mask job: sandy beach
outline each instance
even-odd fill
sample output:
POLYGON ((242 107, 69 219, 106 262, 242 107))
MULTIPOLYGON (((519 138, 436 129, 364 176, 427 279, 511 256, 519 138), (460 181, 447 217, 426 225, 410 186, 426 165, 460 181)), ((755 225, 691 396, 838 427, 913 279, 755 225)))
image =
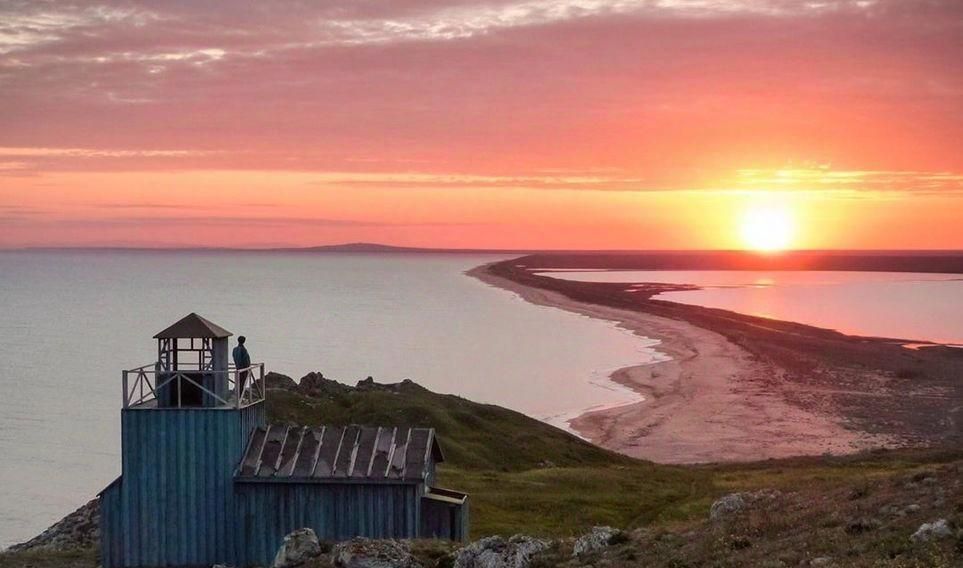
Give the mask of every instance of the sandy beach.
MULTIPOLYGON (((895 447, 922 441, 918 430, 911 428, 899 430, 873 427, 873 414, 893 404, 891 385, 891 374, 884 369, 855 368, 848 365, 811 365, 803 371, 798 363, 803 356, 770 357, 707 326, 696 325, 680 317, 668 317, 640 309, 630 309, 572 299, 571 293, 521 283, 497 273, 506 270, 507 263, 495 263, 470 270, 468 274, 493 286, 514 292, 527 301, 613 322, 641 336, 661 341, 656 349, 668 356, 670 360, 619 369, 610 378, 641 394, 640 402, 588 412, 570 421, 571 428, 598 445, 631 456, 663 463, 694 463, 755 460, 801 455, 850 453, 874 448, 895 447), (863 384, 865 391, 855 391, 853 384, 863 384)), ((559 288, 576 286, 583 292, 594 284, 567 282, 559 288)), ((876 417, 878 422, 902 422, 898 416, 876 417)), ((593 285, 610 296, 612 287, 593 285)), ((786 334, 785 330, 760 330, 756 332, 786 334)), ((950 395, 930 388, 930 396, 950 395)), ((699 308, 679 307, 697 314, 699 308)))

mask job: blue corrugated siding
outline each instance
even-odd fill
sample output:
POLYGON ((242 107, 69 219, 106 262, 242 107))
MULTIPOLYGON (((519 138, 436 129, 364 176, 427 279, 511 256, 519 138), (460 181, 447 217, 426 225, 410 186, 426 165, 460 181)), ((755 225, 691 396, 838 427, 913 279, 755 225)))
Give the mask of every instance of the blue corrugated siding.
POLYGON ((279 546, 285 535, 298 528, 311 527, 321 539, 342 540, 357 536, 376 538, 417 538, 420 501, 419 486, 412 484, 377 484, 343 483, 336 484, 257 482, 238 482, 237 488, 238 526, 238 541, 245 545, 237 564, 243 566, 270 565, 279 546))
POLYGON ((100 539, 101 561, 102 568, 117 568, 123 565, 123 556, 122 539, 116 537, 122 533, 121 514, 121 484, 119 479, 107 487, 100 495, 99 505, 100 511, 100 521, 101 535, 100 539))
POLYGON ((238 548, 236 540, 233 473, 252 428, 265 422, 264 403, 241 409, 194 409, 126 410, 122 412, 123 478, 116 495, 105 491, 106 502, 110 502, 105 523, 104 546, 111 554, 111 566, 181 566, 236 562, 238 548))

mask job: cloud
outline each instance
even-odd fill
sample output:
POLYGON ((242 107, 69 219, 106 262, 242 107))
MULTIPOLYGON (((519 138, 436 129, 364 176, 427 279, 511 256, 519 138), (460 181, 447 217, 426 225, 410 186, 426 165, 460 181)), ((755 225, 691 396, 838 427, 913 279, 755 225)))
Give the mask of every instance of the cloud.
MULTIPOLYGON (((391 173, 410 168, 427 175, 476 176, 480 179, 387 180, 395 187, 462 184, 583 189, 686 189, 741 182, 734 169, 776 171, 789 162, 833 163, 844 171, 962 172, 963 44, 958 40, 963 4, 948 0, 732 0, 455 0, 235 3, 186 1, 105 3, 12 0, 0 5, 0 144, 1 176, 66 171, 268 170, 391 173), (550 169, 619 171, 598 179, 541 175, 550 169)), ((937 190, 955 181, 914 179, 937 190)), ((369 184, 363 180, 343 180, 342 186, 369 184)))
POLYGON ((60 228, 97 227, 101 228, 112 227, 183 227, 198 228, 221 227, 249 227, 268 228, 291 227, 333 228, 412 227, 447 227, 480 226, 480 223, 440 222, 429 221, 421 222, 403 222, 302 217, 204 216, 180 216, 176 217, 154 216, 133 216, 111 217, 78 216, 62 217, 43 211, 21 211, 0 209, 0 221, 16 222, 22 225, 26 224, 56 226, 60 228))
POLYGON ((758 170, 750 169, 738 171, 735 185, 740 188, 766 190, 851 191, 876 191, 930 194, 963 193, 963 174, 948 172, 835 170, 827 166, 802 168, 785 168, 773 170, 758 170))
POLYGON ((217 152, 190 150, 137 149, 77 148, 36 147, 0 147, 0 176, 33 176, 45 171, 59 171, 101 169, 119 170, 139 168, 149 164, 168 165, 179 160, 215 155, 217 152))
POLYGON ((64 157, 97 158, 151 157, 180 157, 194 155, 200 155, 208 153, 188 150, 130 150, 83 148, 20 147, 19 147, 0 147, 0 157, 64 157))
MULTIPOLYGON (((295 45, 320 45, 373 43, 412 40, 447 40, 464 38, 508 28, 548 24, 598 16, 633 15, 656 17, 706 17, 732 15, 802 16, 847 10, 870 11, 881 3, 877 0, 802 2, 791 0, 526 0, 506 0, 485 2, 425 0, 384 3, 364 3, 279 1, 266 5, 239 5, 234 2, 129 2, 122 8, 113 3, 9 0, 0 9, 0 54, 57 44, 94 47, 111 45, 105 40, 120 40, 114 53, 123 57, 136 56, 134 30, 145 40, 155 39, 154 30, 163 30, 169 44, 178 39, 187 45, 200 38, 206 30, 209 43, 221 42, 227 47, 245 47, 248 54, 295 45), (237 37, 251 34, 262 39, 258 43, 237 37)), ((170 51, 142 55, 142 60, 185 60, 202 50, 170 51)), ((223 57, 225 50, 214 47, 223 57)))
POLYGON ((444 175, 401 173, 360 174, 350 173, 328 173, 309 183, 314 185, 334 187, 364 187, 401 190, 439 188, 525 189, 656 192, 664 191, 790 191, 827 192, 880 191, 913 194, 934 194, 963 193, 963 174, 948 172, 839 170, 826 166, 786 167, 775 169, 744 169, 704 184, 680 174, 672 180, 655 180, 623 175, 618 172, 567 172, 557 175, 504 176, 460 175, 444 175))

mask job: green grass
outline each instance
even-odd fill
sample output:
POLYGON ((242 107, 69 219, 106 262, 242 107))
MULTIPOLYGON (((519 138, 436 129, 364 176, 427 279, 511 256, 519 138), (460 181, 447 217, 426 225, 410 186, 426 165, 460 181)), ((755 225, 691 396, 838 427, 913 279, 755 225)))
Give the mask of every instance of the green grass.
POLYGON ((631 464, 634 460, 594 446, 576 437, 523 415, 497 406, 475 403, 459 397, 434 393, 412 383, 403 383, 393 390, 359 390, 333 387, 320 396, 308 397, 282 390, 271 390, 268 399, 269 418, 272 422, 309 425, 350 423, 376 425, 426 426, 435 428, 448 464, 462 468, 508 471, 520 471, 536 468, 547 463, 565 467, 631 464))
POLYGON ((849 493, 874 482, 929 469, 935 465, 963 459, 963 452, 929 450, 881 452, 845 457, 809 457, 744 464, 687 467, 658 465, 606 451, 549 425, 504 408, 472 402, 455 396, 436 394, 412 383, 358 390, 333 384, 314 397, 273 389, 268 396, 271 422, 303 424, 361 424, 435 427, 447 460, 439 469, 439 484, 471 494, 472 536, 521 533, 558 537, 571 536, 599 524, 623 528, 683 526, 704 519, 713 500, 726 493, 764 488, 821 492, 840 491, 849 493))
POLYGON ((82 550, 62 551, 34 551, 15 553, 0 553, 0 568, 90 568, 97 565, 97 553, 91 549, 82 550))
MULTIPOLYGON (((900 450, 841 457, 823 456, 737 464, 694 466, 665 466, 628 458, 596 447, 561 430, 506 409, 430 392, 411 383, 357 389, 327 382, 310 396, 282 390, 269 391, 269 419, 272 423, 434 426, 447 459, 439 469, 439 485, 470 493, 472 539, 494 534, 521 534, 561 538, 535 566, 583 566, 571 558, 572 539, 595 525, 609 525, 627 530, 624 541, 588 563, 611 566, 804 566, 816 556, 832 556, 836 566, 963 566, 963 450, 900 450), (777 489, 775 496, 722 523, 707 522, 709 506, 722 494, 777 489), (946 517, 957 532, 945 540, 925 545, 913 544, 908 537, 923 522, 946 517), (887 511, 912 505, 917 507, 916 513, 895 515, 887 511)), ((89 568, 97 563, 93 550, 73 553, 30 552, 0 554, 0 567, 89 568)), ((449 566, 452 543, 418 541, 413 545, 425 566, 449 566)), ((315 568, 328 568, 327 560, 319 559, 315 568)))

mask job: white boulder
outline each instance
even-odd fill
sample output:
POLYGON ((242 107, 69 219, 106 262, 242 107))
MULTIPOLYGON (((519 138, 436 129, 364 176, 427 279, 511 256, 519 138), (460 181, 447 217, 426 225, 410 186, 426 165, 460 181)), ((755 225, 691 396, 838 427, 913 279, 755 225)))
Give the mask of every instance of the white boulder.
POLYGON ((712 504, 710 510, 710 520, 715 521, 720 520, 734 513, 741 511, 746 505, 746 501, 740 493, 733 493, 722 497, 712 504))
POLYGON ((334 564, 341 568, 420 568, 420 564, 413 558, 409 545, 405 542, 393 540, 373 540, 365 538, 356 538, 337 544, 333 551, 334 564))
POLYGON ((319 540, 312 528, 303 528, 294 531, 286 536, 278 550, 271 568, 292 568, 320 555, 321 551, 319 540))
POLYGON ((596 552, 608 546, 611 539, 621 532, 614 528, 606 526, 596 526, 588 533, 577 539, 574 545, 573 556, 579 556, 596 552))
POLYGON ((927 542, 936 539, 948 537, 952 535, 952 531, 946 519, 939 519, 931 523, 923 523, 911 537, 914 542, 927 542))
POLYGON ((487 537, 473 543, 457 551, 453 568, 528 568, 532 561, 533 557, 550 546, 549 542, 522 535, 516 535, 506 540, 499 536, 487 537))

